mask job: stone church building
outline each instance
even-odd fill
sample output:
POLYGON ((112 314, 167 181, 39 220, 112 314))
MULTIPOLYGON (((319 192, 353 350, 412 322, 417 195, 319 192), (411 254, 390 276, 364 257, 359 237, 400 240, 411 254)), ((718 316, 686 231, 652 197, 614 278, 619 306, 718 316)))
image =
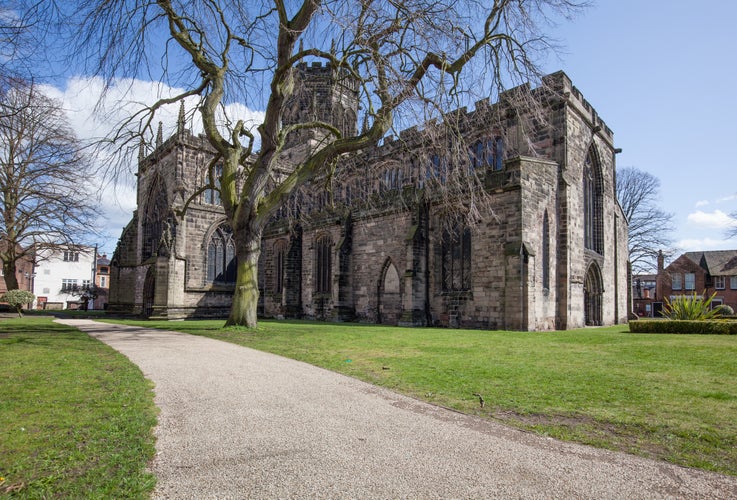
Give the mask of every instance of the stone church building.
MULTIPOLYGON (((621 323, 628 319, 628 282, 627 222, 615 197, 615 150, 612 132, 562 71, 545 77, 545 86, 532 91, 546 118, 538 121, 508 105, 518 88, 503 93, 496 104, 480 100, 473 111, 462 109, 446 115, 457 134, 438 134, 443 127, 434 122, 407 129, 377 146, 340 161, 331 179, 319 179, 293 197, 264 231, 259 272, 259 312, 263 317, 298 318, 493 329, 546 330, 621 323), (452 205, 468 203, 475 188, 485 193, 476 224, 453 223, 452 205), (452 178, 461 172, 470 180, 466 193, 452 178)), ((226 317, 229 309, 235 277, 234 243, 215 190, 206 190, 192 197, 206 183, 208 164, 214 153, 205 139, 186 130, 183 111, 175 134, 164 141, 159 133, 153 152, 138 155, 138 208, 123 232, 111 262, 111 282, 108 311, 157 318, 226 317)), ((328 120, 352 134, 357 128, 357 90, 343 83, 329 67, 314 64, 300 68, 304 90, 284 122, 297 122, 307 116, 328 120)), ((285 161, 297 161, 321 139, 308 131, 291 139, 285 161)))

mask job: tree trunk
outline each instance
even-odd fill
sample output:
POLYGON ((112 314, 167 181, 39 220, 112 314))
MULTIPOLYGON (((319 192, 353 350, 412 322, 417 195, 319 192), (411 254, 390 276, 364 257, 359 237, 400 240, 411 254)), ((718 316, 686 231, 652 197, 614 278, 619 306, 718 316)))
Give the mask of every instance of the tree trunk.
POLYGON ((236 282, 230 314, 225 326, 243 326, 249 328, 257 328, 257 313, 259 296, 258 281, 258 265, 261 241, 260 232, 248 234, 243 237, 235 236, 236 243, 237 269, 236 282))
POLYGON ((3 275, 5 282, 7 290, 15 290, 19 288, 18 282, 16 274, 16 262, 11 259, 2 262, 3 275))

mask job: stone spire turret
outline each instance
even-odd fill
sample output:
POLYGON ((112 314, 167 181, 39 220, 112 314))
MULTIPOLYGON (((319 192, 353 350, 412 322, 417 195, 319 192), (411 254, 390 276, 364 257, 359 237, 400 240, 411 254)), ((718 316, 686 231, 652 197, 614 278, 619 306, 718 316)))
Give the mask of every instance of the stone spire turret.
POLYGON ((161 121, 160 121, 158 125, 158 129, 156 139, 156 148, 159 148, 163 143, 163 125, 161 121))
POLYGON ((177 123, 177 135, 181 135, 185 133, 185 107, 184 100, 180 101, 180 106, 179 113, 177 123))

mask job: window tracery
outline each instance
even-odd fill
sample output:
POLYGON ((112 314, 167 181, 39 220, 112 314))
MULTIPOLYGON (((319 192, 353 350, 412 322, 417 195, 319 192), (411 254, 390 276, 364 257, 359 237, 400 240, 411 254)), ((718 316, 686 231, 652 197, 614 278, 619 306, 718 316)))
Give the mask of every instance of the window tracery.
POLYGON ((208 283, 234 283, 236 279, 236 266, 235 245, 232 235, 232 229, 228 226, 224 224, 215 229, 210 237, 207 246, 207 268, 206 279, 208 283))
POLYGON ((459 291, 468 291, 471 287, 471 233, 469 228, 464 228, 460 234, 454 234, 447 230, 443 233, 441 244, 442 290, 446 292, 459 291))

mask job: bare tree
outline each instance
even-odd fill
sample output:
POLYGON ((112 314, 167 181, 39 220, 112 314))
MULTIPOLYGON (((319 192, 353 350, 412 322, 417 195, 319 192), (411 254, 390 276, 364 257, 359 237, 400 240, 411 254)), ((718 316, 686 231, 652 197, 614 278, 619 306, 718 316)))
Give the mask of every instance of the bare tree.
POLYGON ((48 51, 43 49, 46 36, 52 29, 55 23, 57 11, 55 2, 47 0, 5 0, 0 3, 0 87, 5 91, 13 85, 16 80, 26 78, 38 77, 39 68, 44 66, 38 62, 47 58, 48 51))
POLYGON ((725 232, 726 238, 732 238, 737 237, 737 211, 736 211, 729 214, 729 218, 731 219, 731 224, 725 232))
POLYGON ((618 199, 629 224, 629 244, 630 260, 634 274, 654 271, 658 253, 661 249, 665 254, 673 254, 671 234, 673 230, 673 215, 662 210, 658 207, 660 183, 659 179, 648 173, 633 167, 625 167, 617 171, 616 187, 618 199))
POLYGON ((169 84, 184 89, 178 96, 160 100, 136 118, 149 133, 154 113, 164 105, 195 95, 200 97, 199 111, 206 135, 217 154, 210 166, 212 183, 218 189, 236 242, 237 280, 228 324, 252 327, 257 324, 257 268, 262 230, 269 219, 295 191, 317 176, 331 176, 339 158, 375 145, 398 122, 406 124, 412 111, 426 119, 467 100, 471 94, 491 97, 510 85, 539 80, 534 59, 550 47, 539 26, 555 16, 572 14, 580 5, 574 0, 412 0, 347 2, 343 0, 228 0, 110 0, 106 2, 80 0, 76 18, 84 20, 80 48, 94 49, 90 59, 98 73, 108 78, 154 73, 169 84), (300 90, 297 74, 300 63, 327 62, 346 86, 355 86, 360 104, 360 130, 342 127, 316 114, 309 119, 291 120, 290 113, 300 90), (266 112, 257 129, 261 144, 256 152, 256 134, 241 119, 226 117, 226 123, 217 123, 218 110, 235 100, 266 112), (300 162, 290 163, 282 155, 288 142, 306 131, 319 139, 300 162), (214 164, 222 165, 222 174, 215 179, 214 164))
POLYGON ((35 248, 74 244, 77 239, 90 232, 96 219, 95 198, 84 188, 90 175, 88 162, 58 103, 39 92, 34 85, 16 81, 15 86, 0 96, 0 216, 0 253, 6 285, 9 290, 17 289, 16 264, 20 259, 32 258, 35 248))

